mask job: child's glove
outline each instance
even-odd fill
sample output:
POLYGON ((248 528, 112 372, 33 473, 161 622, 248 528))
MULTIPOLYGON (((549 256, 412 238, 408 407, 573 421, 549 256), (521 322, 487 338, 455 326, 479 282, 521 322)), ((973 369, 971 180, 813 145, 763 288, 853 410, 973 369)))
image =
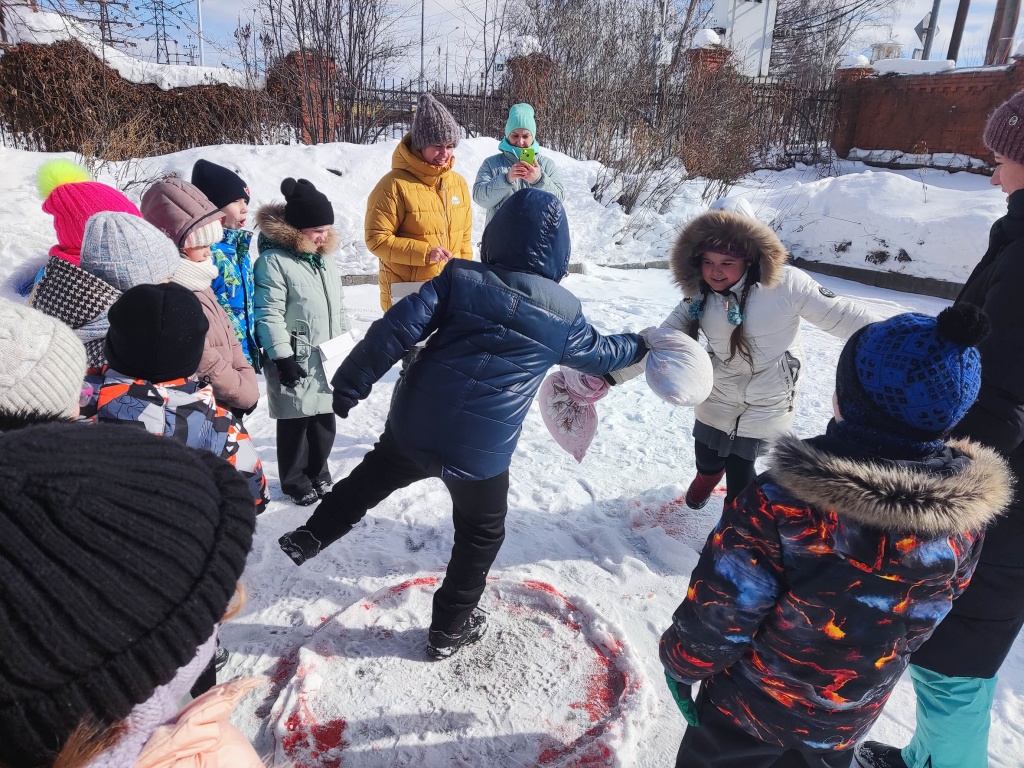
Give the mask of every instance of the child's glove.
POLYGON ((284 358, 273 360, 277 368, 279 380, 284 387, 293 388, 303 379, 307 376, 307 372, 298 364, 295 354, 284 358))
POLYGON ((665 671, 665 678, 674 700, 689 726, 696 727, 700 725, 699 717, 696 706, 692 697, 691 686, 677 681, 665 671))
POLYGON ((356 405, 357 401, 344 394, 340 390, 335 389, 332 396, 332 405, 334 413, 341 418, 347 418, 351 409, 356 405))

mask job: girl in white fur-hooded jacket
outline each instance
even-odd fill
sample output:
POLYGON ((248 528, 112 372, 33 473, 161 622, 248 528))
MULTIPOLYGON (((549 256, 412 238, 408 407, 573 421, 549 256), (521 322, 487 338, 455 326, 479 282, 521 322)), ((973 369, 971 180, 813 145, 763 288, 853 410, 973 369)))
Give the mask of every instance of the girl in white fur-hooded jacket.
POLYGON ((695 409, 694 437, 697 474, 686 494, 686 504, 695 510, 704 506, 724 474, 727 482, 726 502, 734 498, 755 478, 754 460, 766 449, 768 440, 788 430, 793 422, 796 399, 802 380, 803 354, 800 336, 801 317, 829 334, 845 339, 866 324, 882 319, 860 304, 835 295, 800 270, 786 264, 788 253, 773 230, 750 217, 726 211, 709 211, 690 222, 680 234, 670 259, 674 277, 685 297, 663 324, 697 337, 703 332, 714 369, 714 385, 710 397, 695 409))

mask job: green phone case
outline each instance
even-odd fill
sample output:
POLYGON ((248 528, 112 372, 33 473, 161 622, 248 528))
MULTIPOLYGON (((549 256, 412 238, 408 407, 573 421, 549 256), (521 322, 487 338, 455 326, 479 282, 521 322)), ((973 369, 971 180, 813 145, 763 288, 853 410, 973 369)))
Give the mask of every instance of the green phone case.
POLYGON ((532 164, 535 162, 536 152, 535 148, 530 147, 520 149, 520 161, 532 164))

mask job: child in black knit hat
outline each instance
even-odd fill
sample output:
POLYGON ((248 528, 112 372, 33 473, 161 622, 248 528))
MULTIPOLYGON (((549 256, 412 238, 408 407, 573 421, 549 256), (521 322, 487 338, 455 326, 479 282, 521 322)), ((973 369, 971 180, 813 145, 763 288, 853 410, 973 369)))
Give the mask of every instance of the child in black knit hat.
POLYGON ((211 386, 194 378, 202 357, 208 322, 199 301, 191 291, 177 284, 168 283, 157 285, 139 285, 128 290, 112 305, 108 313, 110 327, 105 344, 105 354, 109 364, 85 380, 94 389, 91 398, 82 409, 82 416, 98 422, 135 422, 143 425, 151 434, 168 436, 190 447, 207 450, 226 460, 247 480, 258 514, 265 509, 268 498, 261 460, 244 426, 231 412, 217 405, 211 386))
POLYGON ((265 373, 270 416, 277 421, 277 459, 282 491, 299 505, 314 504, 333 484, 327 462, 336 433, 331 390, 318 346, 346 332, 349 328, 339 271, 333 258, 338 242, 331 202, 310 180, 289 178, 280 185, 286 202, 263 206, 257 214, 259 259, 255 266, 255 305, 257 338, 266 354, 265 373))
POLYGON ((212 286, 214 294, 229 318, 246 358, 256 371, 260 371, 258 348, 255 331, 253 266, 249 254, 252 232, 244 229, 250 201, 250 190, 245 181, 234 171, 201 158, 193 166, 191 181, 222 213, 223 239, 211 247, 212 259, 219 273, 212 286))
POLYGON ((224 684, 178 713, 178 703, 214 653, 218 626, 228 612, 251 545, 255 522, 250 493, 240 475, 215 456, 134 430, 110 425, 51 424, 0 435, 0 583, 0 764, 7 768, 127 768, 191 764, 262 768, 258 755, 228 720, 235 703, 260 683, 247 678, 224 684))

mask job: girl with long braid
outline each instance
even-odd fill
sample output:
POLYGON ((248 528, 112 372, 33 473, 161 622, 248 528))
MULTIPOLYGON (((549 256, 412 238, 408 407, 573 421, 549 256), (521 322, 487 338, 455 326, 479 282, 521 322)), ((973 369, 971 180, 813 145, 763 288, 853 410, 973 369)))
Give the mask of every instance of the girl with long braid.
POLYGON ((735 498, 755 477, 754 460, 767 448, 766 442, 787 430, 792 424, 803 364, 800 318, 843 340, 865 325, 882 319, 865 307, 849 299, 838 297, 800 270, 786 264, 789 255, 774 231, 751 217, 726 211, 709 211, 690 222, 679 235, 670 260, 674 277, 685 297, 663 324, 697 337, 703 332, 714 369, 714 388, 709 398, 696 408, 694 431, 697 474, 684 497, 689 508, 701 509, 724 474, 727 485, 726 502, 735 498))

